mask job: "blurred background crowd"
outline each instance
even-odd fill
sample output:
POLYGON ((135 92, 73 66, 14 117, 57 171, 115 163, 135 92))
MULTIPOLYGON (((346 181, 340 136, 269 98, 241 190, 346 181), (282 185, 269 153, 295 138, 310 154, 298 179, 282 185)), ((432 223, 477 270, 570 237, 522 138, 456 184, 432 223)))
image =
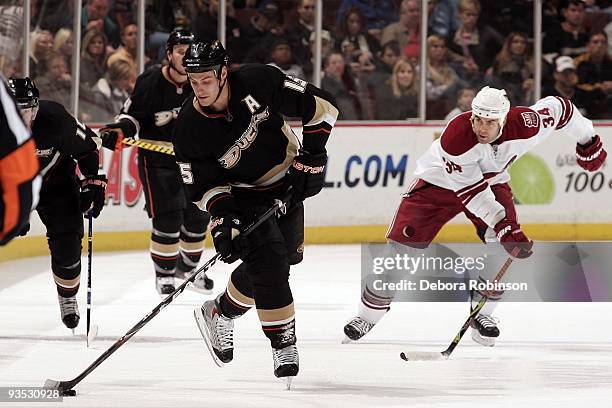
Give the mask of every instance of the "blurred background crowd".
MULTIPOLYGON (((543 96, 559 95, 569 98, 584 114, 593 119, 612 119, 612 37, 612 0, 542 0, 542 53, 534 54, 534 0, 226 0, 226 45, 232 67, 254 62, 274 65, 286 73, 319 84, 337 98, 343 120, 444 120, 468 109, 476 91, 485 84, 505 88, 514 106, 533 103, 536 86, 543 96), (322 7, 321 46, 321 75, 316 75, 315 9, 320 3, 322 7), (422 38, 423 7, 427 8, 427 38, 422 38), (541 64, 541 81, 536 83, 535 69, 541 64), (424 116, 419 116, 419 100, 424 99, 424 116)), ((24 75, 23 56, 27 55, 29 73, 41 91, 41 97, 62 103, 70 111, 74 111, 72 71, 76 61, 79 65, 78 118, 88 122, 107 122, 117 114, 134 85, 138 72, 137 55, 140 47, 144 47, 145 67, 165 63, 165 43, 170 31, 179 26, 192 30, 198 39, 205 41, 217 38, 220 0, 144 0, 145 24, 141 28, 137 22, 137 0, 82 0, 80 50, 74 46, 75 0, 30 0, 29 49, 23 46, 24 21, 23 0, 0 0, 0 67, 5 77, 24 75), (144 28, 144 44, 139 43, 139 32, 144 28)))

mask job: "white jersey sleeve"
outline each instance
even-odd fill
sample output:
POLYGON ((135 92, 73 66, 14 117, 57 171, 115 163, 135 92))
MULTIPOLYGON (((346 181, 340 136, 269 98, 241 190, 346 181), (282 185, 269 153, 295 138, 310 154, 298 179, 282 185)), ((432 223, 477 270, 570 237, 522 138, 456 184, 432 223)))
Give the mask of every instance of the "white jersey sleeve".
POLYGON ((491 144, 479 144, 470 123, 471 112, 460 114, 450 121, 439 139, 435 141, 427 152, 417 160, 416 176, 432 184, 454 191, 461 202, 468 210, 492 227, 505 216, 505 209, 495 198, 490 186, 509 182, 510 178, 507 169, 517 159, 556 132, 562 132, 578 143, 587 143, 595 134, 592 122, 583 116, 568 99, 560 97, 547 97, 540 100, 530 107, 512 107, 508 113, 502 135, 491 144))

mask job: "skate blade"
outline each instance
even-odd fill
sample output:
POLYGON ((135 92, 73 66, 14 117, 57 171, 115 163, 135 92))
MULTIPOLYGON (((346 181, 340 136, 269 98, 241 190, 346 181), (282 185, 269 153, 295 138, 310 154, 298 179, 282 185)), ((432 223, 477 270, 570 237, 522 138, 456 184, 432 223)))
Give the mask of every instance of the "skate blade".
POLYGON ((199 330, 201 334, 205 341, 206 346, 213 360, 218 367, 224 367, 225 363, 220 360, 215 354, 213 349, 212 344, 208 335, 208 331, 205 329, 206 325, 205 320, 200 307, 196 307, 194 310, 194 317, 199 330))
MULTIPOLYGON (((202 288, 195 286, 192 282, 188 284, 186 288, 192 291, 197 292, 204 295, 209 295, 213 294, 213 290, 211 289, 202 288)), ((175 276, 175 280, 180 284, 184 283, 185 279, 180 278, 175 276)))
POLYGON ((88 333, 87 334, 87 346, 89 349, 90 343, 91 345, 96 337, 97 337, 98 333, 98 325, 96 324, 94 324, 90 326, 90 329, 88 333))
POLYGON ((495 345, 496 339, 495 337, 487 337, 480 335, 480 334, 477 329, 472 329, 471 332, 471 336, 473 340, 474 341, 479 344, 486 347, 492 347, 495 345))
POLYGON ((341 342, 343 344, 349 344, 353 343, 353 339, 352 341, 348 336, 345 336, 341 342))
POLYGON ((285 377, 285 390, 291 390, 292 382, 292 381, 294 377, 292 376, 288 376, 290 377, 285 377))

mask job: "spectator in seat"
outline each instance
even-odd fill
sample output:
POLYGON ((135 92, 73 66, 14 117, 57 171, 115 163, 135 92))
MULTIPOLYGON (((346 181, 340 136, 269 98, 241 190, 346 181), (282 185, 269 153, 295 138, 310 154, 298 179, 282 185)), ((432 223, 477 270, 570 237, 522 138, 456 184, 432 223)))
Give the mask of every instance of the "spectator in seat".
POLYGON ((66 110, 71 111, 71 76, 68 71, 64 57, 55 51, 51 51, 42 67, 44 71, 44 75, 38 77, 37 82, 37 86, 40 92, 45 98, 62 104, 66 110))
POLYGON ((568 56, 560 56, 555 60, 554 79, 554 83, 552 87, 548 87, 542 90, 542 96, 561 96, 572 101, 582 114, 595 119, 605 118, 607 111, 607 99, 605 94, 599 89, 585 90, 577 87, 578 79, 574 62, 572 58, 568 56))
MULTIPOLYGON (((208 42, 218 39, 218 26, 219 0, 208 0, 208 6, 198 12, 194 20, 194 33, 199 41, 208 42)), ((227 10, 226 17, 226 38, 225 47, 227 51, 230 62, 235 63, 239 63, 243 61, 246 48, 244 36, 238 20, 230 15, 231 5, 231 1, 226 1, 227 10)))
POLYGON ((459 56, 458 74, 463 78, 475 82, 479 82, 487 69, 490 67, 495 57, 501 48, 504 41, 503 37, 499 33, 489 26, 482 24, 478 26, 478 21, 481 11, 481 3, 477 0, 460 0, 459 5, 459 16, 461 23, 460 28, 449 37, 448 48, 455 54, 459 56))
POLYGON ((390 41, 397 41, 402 52, 402 55, 416 63, 419 59, 420 53, 420 0, 403 0, 400 6, 400 18, 398 22, 392 23, 383 29, 382 34, 381 44, 386 44, 390 41))
POLYGON ((107 41, 105 35, 101 32, 96 30, 92 30, 86 33, 82 41, 81 52, 81 56, 80 81, 83 85, 91 87, 100 79, 103 77, 106 71, 106 55, 107 41))
POLYGON ((61 28, 55 35, 53 50, 64 57, 66 64, 69 73, 71 73, 72 64, 73 44, 74 44, 72 30, 65 28, 61 28))
POLYGON ((377 110, 376 119, 383 120, 402 120, 416 117, 418 109, 418 85, 417 72, 411 60, 399 59, 395 65, 392 73, 388 78, 380 87, 375 88, 376 96, 376 106, 377 110))
POLYGON ((88 94, 83 96, 83 112, 87 112, 89 116, 88 120, 102 123, 110 121, 121 109, 125 101, 132 92, 136 80, 136 76, 128 62, 122 60, 118 60, 109 65, 106 75, 98 81, 88 94))
POLYGON ((244 35, 247 40, 246 45, 248 51, 243 62, 252 63, 269 63, 269 58, 271 45, 282 36, 282 32, 278 23, 279 15, 279 8, 275 1, 269 0, 263 2, 258 6, 256 14, 251 18, 247 27, 243 28, 244 35))
POLYGON ((345 65, 343 54, 337 51, 332 51, 326 57, 323 62, 324 68, 324 75, 321 81, 321 88, 327 91, 335 98, 340 114, 339 119, 348 120, 357 120, 362 118, 361 114, 362 110, 361 104, 359 98, 359 93, 358 82, 352 73, 349 66, 345 65))
POLYGON ((279 37, 272 46, 271 53, 271 61, 268 65, 274 66, 283 72, 284 74, 294 76, 292 77, 303 79, 304 77, 304 73, 302 69, 299 65, 293 63, 292 50, 289 42, 285 39, 279 37))
MULTIPOLYGON (((123 61, 129 64, 135 77, 138 73, 137 62, 138 32, 138 27, 133 23, 123 27, 121 38, 122 46, 109 56, 107 62, 107 70, 115 61, 123 61)), ((147 59, 145 56, 145 64, 147 59)))
POLYGON ((309 42, 311 34, 314 32, 315 28, 315 0, 298 0, 297 3, 298 22, 287 27, 285 31, 293 52, 296 62, 301 65, 304 66, 311 58, 309 42))
MULTIPOLYGON (((306 80, 312 83, 313 79, 313 74, 315 51, 315 45, 316 33, 312 32, 309 40, 310 54, 310 59, 307 63, 302 66, 306 80)), ((322 62, 328 54, 334 49, 334 40, 331 34, 328 30, 322 30, 321 35, 321 48, 322 62)))
POLYGON ((585 5, 583 1, 579 0, 568 0, 566 6, 560 10, 564 20, 560 23, 553 26, 549 31, 545 33, 542 46, 544 54, 557 54, 569 56, 573 58, 585 52, 587 43, 589 38, 587 29, 584 24, 585 18, 585 5))
POLYGON ((44 30, 40 30, 31 32, 31 37, 30 60, 29 64, 30 74, 30 78, 34 79, 45 73, 43 66, 46 65, 48 57, 53 50, 53 35, 50 31, 44 30))
POLYGON ((349 9, 355 8, 359 8, 364 17, 364 25, 369 34, 380 40, 382 29, 392 23, 398 20, 397 15, 397 11, 393 0, 343 0, 337 12, 337 25, 341 26, 342 22, 346 20, 346 15, 349 9))
POLYGON ((446 121, 450 120, 456 116, 464 112, 471 110, 471 104, 476 94, 476 90, 469 87, 465 87, 460 89, 457 96, 457 100, 456 107, 448 113, 444 119, 446 121))
POLYGON ((495 58, 492 66, 487 72, 491 78, 491 85, 497 88, 505 89, 508 97, 513 105, 523 105, 527 106, 532 103, 533 91, 533 84, 534 64, 532 52, 528 44, 526 34, 518 32, 513 32, 508 35, 501 50, 495 58))
POLYGON ((110 0, 88 0, 86 5, 83 7, 81 25, 83 34, 92 29, 103 32, 106 36, 112 48, 115 49, 120 46, 120 33, 118 25, 110 18, 109 14, 110 4, 110 0))
POLYGON ((466 86, 465 82, 460 79, 456 72, 448 63, 447 50, 444 37, 434 34, 427 37, 428 59, 426 66, 427 112, 427 119, 443 119, 452 108, 455 102, 455 98, 457 93, 460 88, 466 86))
POLYGON ((371 35, 367 31, 364 24, 364 15, 358 7, 352 7, 347 10, 340 29, 339 41, 341 50, 346 60, 355 72, 373 72, 375 61, 374 56, 378 54, 380 50, 380 46, 377 40, 371 35))
POLYGON ((587 52, 581 55, 574 60, 577 68, 578 82, 578 87, 585 90, 599 89, 606 94, 609 100, 612 94, 612 59, 608 53, 607 43, 608 41, 607 35, 603 32, 596 32, 591 34, 587 46, 587 52))

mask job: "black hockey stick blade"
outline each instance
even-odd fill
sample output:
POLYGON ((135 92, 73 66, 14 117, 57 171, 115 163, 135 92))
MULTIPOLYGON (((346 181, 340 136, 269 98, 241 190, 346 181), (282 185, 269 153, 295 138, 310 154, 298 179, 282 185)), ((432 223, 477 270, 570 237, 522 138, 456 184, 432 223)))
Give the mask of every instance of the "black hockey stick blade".
MULTIPOLYGON (((216 263, 221 257, 220 253, 217 253, 194 273, 189 277, 160 303, 129 330, 124 336, 119 339, 105 351, 92 363, 74 379, 67 381, 61 381, 46 379, 44 387, 46 388, 59 390, 65 395, 74 395, 72 388, 79 383, 99 366, 103 362, 107 359, 168 305, 186 289, 187 285, 193 282, 199 274, 206 271, 216 263)), ((276 200, 272 206, 254 222, 242 233, 246 236, 278 211, 284 208, 291 195, 290 190, 283 198, 283 200, 276 200)))

